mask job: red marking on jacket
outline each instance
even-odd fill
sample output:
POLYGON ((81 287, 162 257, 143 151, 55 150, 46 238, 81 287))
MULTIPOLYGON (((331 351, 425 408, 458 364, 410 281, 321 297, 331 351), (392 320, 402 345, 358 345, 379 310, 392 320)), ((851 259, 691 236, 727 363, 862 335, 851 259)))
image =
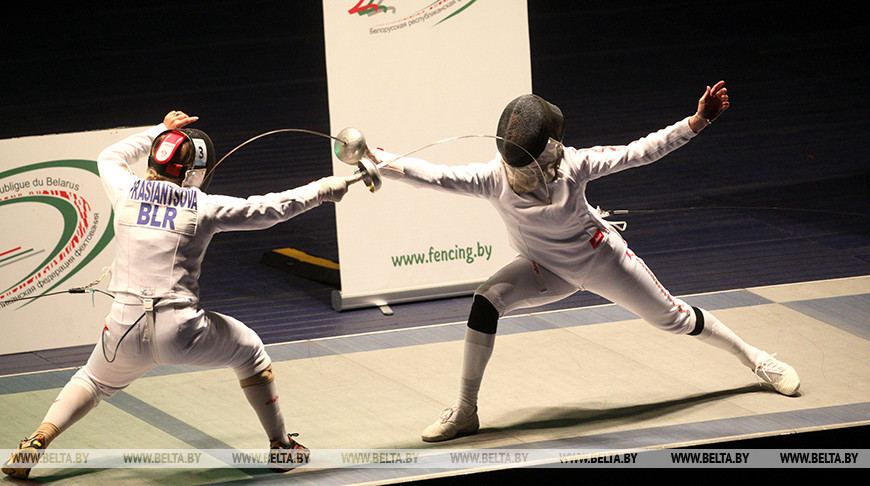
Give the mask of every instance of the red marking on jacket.
POLYGON ((599 228, 595 234, 589 241, 594 250, 595 249, 596 249, 604 239, 604 234, 599 228))

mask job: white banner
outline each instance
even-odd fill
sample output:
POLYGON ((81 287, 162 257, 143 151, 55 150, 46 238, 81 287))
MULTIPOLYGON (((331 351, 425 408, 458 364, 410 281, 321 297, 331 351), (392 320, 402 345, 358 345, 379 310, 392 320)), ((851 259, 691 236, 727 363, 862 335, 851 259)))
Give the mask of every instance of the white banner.
MULTIPOLYGON (((526 0, 411 0, 395 1, 323 0, 331 133, 336 134, 345 127, 355 127, 365 135, 368 144, 400 155, 441 140, 467 135, 494 135, 503 106, 521 94, 532 92, 526 0)), ((508 245, 505 229, 495 210, 484 200, 413 187, 387 179, 379 191, 371 195, 362 184, 354 185, 336 210, 341 287, 333 296, 333 306, 336 310, 471 293, 476 286, 515 255, 508 245)), ((427 148, 412 155, 436 163, 451 165, 489 161, 497 152, 494 138, 464 138, 427 148)), ((349 175, 356 169, 333 158, 334 174, 349 175)))
MULTIPOLYGON (((144 128, 27 137, 0 141, 0 219, 2 226, 0 233, 0 354, 14 353, 95 343, 112 300, 105 295, 62 293, 72 288, 85 286, 99 278, 104 268, 110 266, 113 256, 112 210, 98 175, 96 157, 102 149, 144 128)), ((105 289, 109 282, 105 281, 98 288, 105 289)))

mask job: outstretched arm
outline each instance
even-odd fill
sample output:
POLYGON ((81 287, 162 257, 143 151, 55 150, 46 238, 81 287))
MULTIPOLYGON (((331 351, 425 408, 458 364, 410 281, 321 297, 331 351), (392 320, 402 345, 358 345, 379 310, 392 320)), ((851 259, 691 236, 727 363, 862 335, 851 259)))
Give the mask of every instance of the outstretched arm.
POLYGON ((591 180, 626 169, 652 163, 685 144, 726 110, 730 105, 724 81, 720 81, 712 87, 708 86, 698 102, 697 110, 694 114, 667 128, 652 133, 625 146, 594 147, 582 150, 566 150, 565 167, 573 167, 585 178, 591 180))
POLYGON ((490 197, 495 191, 495 179, 492 164, 474 163, 465 165, 451 166, 440 164, 435 164, 422 159, 403 157, 376 148, 370 155, 378 161, 381 173, 385 178, 396 179, 417 187, 428 187, 454 193, 480 197, 490 197))
POLYGON ((704 128, 710 124, 730 106, 727 90, 724 86, 725 81, 720 81, 712 87, 707 86, 706 90, 699 100, 697 112, 689 119, 689 125, 693 132, 698 133, 704 128))

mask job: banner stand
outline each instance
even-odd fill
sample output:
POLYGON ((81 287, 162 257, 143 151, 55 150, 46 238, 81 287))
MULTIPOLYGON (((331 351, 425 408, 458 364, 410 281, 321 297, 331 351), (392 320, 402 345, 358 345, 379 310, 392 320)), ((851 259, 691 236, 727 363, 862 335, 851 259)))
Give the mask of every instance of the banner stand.
POLYGON ((390 303, 395 304, 464 296, 473 294, 476 289, 483 281, 477 281, 449 284, 450 285, 441 284, 428 287, 417 287, 406 289, 392 289, 388 291, 380 291, 350 295, 343 294, 341 290, 334 290, 332 294, 332 306, 334 310, 340 311, 366 307, 379 307, 384 314, 391 316, 392 312, 389 307, 390 303))

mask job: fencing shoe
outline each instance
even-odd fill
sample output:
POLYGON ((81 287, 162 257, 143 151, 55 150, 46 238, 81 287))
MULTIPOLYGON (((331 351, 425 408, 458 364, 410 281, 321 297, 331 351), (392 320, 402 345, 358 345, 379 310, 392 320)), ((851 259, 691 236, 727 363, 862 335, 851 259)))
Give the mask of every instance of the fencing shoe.
POLYGON ((287 472, 301 465, 309 463, 310 453, 309 449, 295 441, 293 438, 299 435, 295 433, 288 435, 288 443, 283 444, 278 441, 270 441, 270 453, 269 458, 270 468, 276 472, 287 472))
POLYGON ((24 479, 28 477, 31 470, 38 462, 42 455, 45 449, 45 435, 38 433, 21 441, 17 450, 12 453, 10 457, 2 466, 2 472, 15 478, 24 479))
POLYGON ((800 381, 797 373, 793 367, 776 359, 771 355, 756 366, 755 373, 761 380, 771 386, 778 392, 784 395, 791 396, 796 394, 800 386, 800 381))
POLYGON ((426 442, 435 442, 449 440, 461 435, 468 435, 473 434, 479 430, 479 420, 476 405, 470 414, 466 414, 455 406, 442 411, 438 420, 430 426, 426 427, 422 433, 422 440, 426 442))

